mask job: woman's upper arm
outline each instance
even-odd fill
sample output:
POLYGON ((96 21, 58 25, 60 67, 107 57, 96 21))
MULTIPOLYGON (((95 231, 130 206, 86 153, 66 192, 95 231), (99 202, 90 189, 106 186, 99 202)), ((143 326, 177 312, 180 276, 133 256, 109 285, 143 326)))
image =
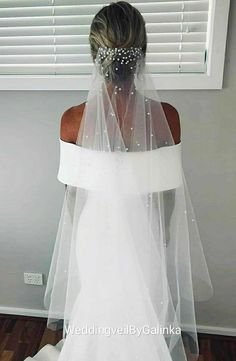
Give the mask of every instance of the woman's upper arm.
POLYGON ((176 144, 181 142, 181 130, 180 117, 178 112, 175 107, 168 103, 163 103, 163 109, 167 119, 169 127, 173 137, 174 143, 176 144))
POLYGON ((60 129, 60 138, 64 141, 68 142, 72 142, 75 137, 74 127, 73 122, 74 124, 74 107, 72 107, 64 111, 64 112, 61 118, 60 129))
POLYGON ((181 139, 181 132, 180 119, 179 114, 175 107, 168 103, 162 102, 161 103, 164 114, 166 119, 163 119, 162 113, 161 115, 160 112, 160 106, 159 102, 152 101, 152 108, 153 114, 157 114, 157 118, 154 121, 154 127, 161 143, 165 144, 165 142, 169 140, 169 132, 167 135, 166 128, 166 121, 167 121, 174 143, 176 144, 180 143, 181 139))
MULTIPOLYGON (((73 135, 72 118, 73 120, 74 114, 73 116, 74 111, 73 106, 65 111, 64 112, 61 118, 60 129, 60 139, 61 139, 66 142, 72 142, 74 138, 73 135)), ((65 189, 67 188, 67 184, 65 184, 65 189)))
POLYGON ((66 110, 63 114, 61 118, 60 137, 64 141, 76 144, 78 134, 83 113, 85 107, 85 103, 83 103, 77 106, 73 106, 66 110))

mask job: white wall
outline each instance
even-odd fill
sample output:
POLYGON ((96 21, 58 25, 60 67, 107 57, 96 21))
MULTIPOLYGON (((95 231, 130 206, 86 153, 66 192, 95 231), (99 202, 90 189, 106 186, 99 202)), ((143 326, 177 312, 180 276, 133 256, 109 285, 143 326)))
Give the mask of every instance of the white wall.
MULTIPOLYGON (((1 167, 0 188, 1 193, 0 212, 0 312, 27 313, 27 309, 32 309, 32 314, 39 314, 43 307, 43 296, 45 287, 29 286, 23 284, 23 271, 41 272, 46 275, 48 271, 61 210, 64 188, 56 179, 59 157, 59 135, 60 117, 64 110, 85 100, 86 92, 7 91, 0 94, 0 162, 1 167)), ((215 292, 214 296, 210 301, 196 304, 197 324, 221 328, 236 328, 236 299, 235 262, 236 250, 235 241, 236 177, 235 166, 236 162, 235 149, 236 81, 236 23, 236 3, 232 1, 230 14, 224 84, 224 90, 206 91, 166 91, 161 93, 162 99, 171 103, 179 110, 182 127, 183 157, 185 173, 195 209, 201 236, 215 292)))

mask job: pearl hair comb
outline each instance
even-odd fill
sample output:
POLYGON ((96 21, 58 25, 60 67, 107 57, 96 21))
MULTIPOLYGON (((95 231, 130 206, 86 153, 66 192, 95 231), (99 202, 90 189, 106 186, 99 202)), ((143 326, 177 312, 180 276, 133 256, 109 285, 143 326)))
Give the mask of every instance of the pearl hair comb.
POLYGON ((138 47, 121 48, 117 48, 101 47, 98 49, 97 62, 101 63, 106 59, 119 62, 122 64, 127 64, 131 62, 136 61, 143 56, 143 53, 142 48, 138 47))

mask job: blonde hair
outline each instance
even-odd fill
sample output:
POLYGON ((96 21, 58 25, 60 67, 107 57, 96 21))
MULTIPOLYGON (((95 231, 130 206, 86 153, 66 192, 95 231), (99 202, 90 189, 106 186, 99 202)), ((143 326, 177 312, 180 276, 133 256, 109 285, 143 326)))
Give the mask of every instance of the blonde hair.
MULTIPOLYGON (((127 2, 123 1, 118 2, 109 4, 109 5, 102 8, 95 16, 91 25, 89 39, 92 58, 95 60, 100 47, 117 48, 127 48, 136 47, 141 48, 145 58, 147 43, 147 38, 145 26, 145 22, 141 14, 137 9, 127 2)), ((102 73, 105 74, 110 73, 109 81, 115 74, 114 69, 116 66, 115 62, 107 60, 103 62, 102 73)), ((129 72, 127 68, 121 77, 120 73, 120 79, 129 76, 129 72)))

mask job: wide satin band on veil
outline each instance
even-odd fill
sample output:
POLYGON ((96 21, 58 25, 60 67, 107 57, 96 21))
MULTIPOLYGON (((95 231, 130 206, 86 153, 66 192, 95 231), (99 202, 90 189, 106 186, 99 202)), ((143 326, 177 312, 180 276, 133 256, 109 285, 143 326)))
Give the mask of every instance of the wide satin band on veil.
POLYGON ((197 225, 182 166, 181 143, 175 144, 162 104, 147 72, 144 56, 140 50, 113 51, 111 56, 108 48, 102 48, 96 57, 92 81, 76 144, 67 143, 60 139, 60 159, 58 179, 67 185, 45 295, 45 305, 48 310, 48 327, 55 329, 62 327, 66 340, 59 361, 80 359, 84 361, 132 360, 165 361, 182 361, 198 359, 198 348, 194 302, 208 299, 213 293, 197 225), (162 327, 168 329, 173 327, 176 332, 144 333, 140 336, 127 334, 108 337, 103 335, 78 335, 67 332, 70 326, 86 327, 95 325, 99 327, 121 328, 130 324, 140 329, 146 325, 150 328, 162 327), (189 353, 185 349, 186 339, 190 347, 189 353))

